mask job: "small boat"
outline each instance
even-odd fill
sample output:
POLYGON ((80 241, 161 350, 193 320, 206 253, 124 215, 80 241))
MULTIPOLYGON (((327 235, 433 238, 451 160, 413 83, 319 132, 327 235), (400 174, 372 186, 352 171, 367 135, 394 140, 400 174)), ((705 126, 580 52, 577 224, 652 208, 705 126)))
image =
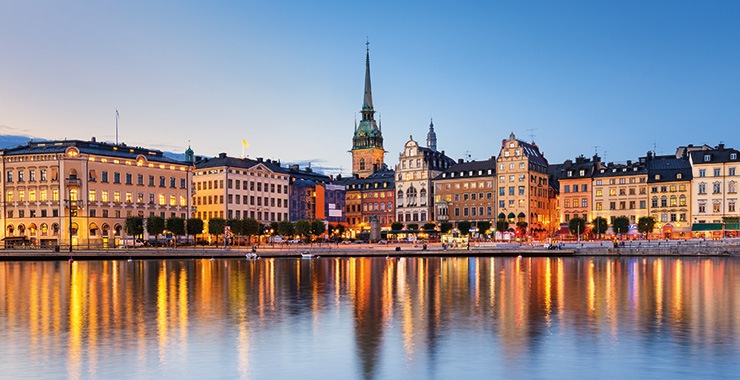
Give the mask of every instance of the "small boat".
POLYGON ((246 259, 249 260, 253 260, 258 259, 258 257, 256 253, 252 252, 246 254, 246 259))
POLYGON ((301 258, 306 259, 318 258, 320 256, 316 255, 315 255, 309 251, 304 251, 302 252, 301 253, 301 258))

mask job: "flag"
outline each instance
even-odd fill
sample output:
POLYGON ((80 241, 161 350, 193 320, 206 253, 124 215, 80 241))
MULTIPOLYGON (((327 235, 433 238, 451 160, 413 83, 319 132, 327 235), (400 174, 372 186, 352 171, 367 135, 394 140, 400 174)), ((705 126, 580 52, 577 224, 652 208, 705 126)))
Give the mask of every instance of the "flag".
POLYGON ((249 146, 249 145, 245 139, 242 139, 242 145, 246 148, 250 147, 249 146))

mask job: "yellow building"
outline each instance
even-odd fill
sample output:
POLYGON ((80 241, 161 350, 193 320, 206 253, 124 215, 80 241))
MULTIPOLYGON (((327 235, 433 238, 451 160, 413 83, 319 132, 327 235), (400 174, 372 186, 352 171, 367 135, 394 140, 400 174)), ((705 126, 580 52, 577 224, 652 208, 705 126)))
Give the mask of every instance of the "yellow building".
POLYGON ((94 138, 90 141, 75 140, 31 142, 27 145, 1 151, 3 177, 2 188, 4 204, 3 229, 6 241, 50 247, 56 245, 72 245, 88 247, 112 247, 118 245, 125 234, 124 223, 127 216, 152 216, 189 218, 193 210, 190 200, 193 167, 191 163, 168 158, 161 151, 137 147, 129 147, 123 144, 98 143, 94 138))
POLYGON ((618 164, 610 163, 596 171, 593 182, 593 200, 594 204, 593 217, 603 217, 608 220, 611 225, 616 217, 627 216, 631 224, 636 224, 639 218, 648 215, 647 172, 646 160, 642 159, 638 162, 634 163, 628 160, 626 164, 618 164))
POLYGON ((548 218, 555 216, 550 214, 550 201, 548 171, 548 163, 535 143, 530 144, 517 139, 512 132, 507 140, 503 140, 500 152, 497 160, 498 192, 497 219, 504 219, 509 221, 511 229, 515 229, 518 235, 545 236, 548 218), (517 224, 527 223, 526 232, 522 228, 517 229, 517 224))
POLYGON ((228 157, 225 153, 221 153, 218 157, 201 159, 196 165, 194 179, 195 193, 193 197, 193 203, 197 208, 196 217, 203 220, 206 225, 206 232, 208 221, 213 218, 230 219, 241 219, 252 218, 263 224, 288 220, 289 176, 280 166, 278 161, 258 159, 238 158, 228 157))
POLYGON ((690 237, 691 229, 690 221, 691 211, 691 184, 692 172, 691 165, 687 157, 678 158, 674 155, 664 156, 653 156, 651 151, 647 156, 648 172, 649 200, 648 204, 649 214, 656 221, 654 233, 663 238, 673 238, 690 237))

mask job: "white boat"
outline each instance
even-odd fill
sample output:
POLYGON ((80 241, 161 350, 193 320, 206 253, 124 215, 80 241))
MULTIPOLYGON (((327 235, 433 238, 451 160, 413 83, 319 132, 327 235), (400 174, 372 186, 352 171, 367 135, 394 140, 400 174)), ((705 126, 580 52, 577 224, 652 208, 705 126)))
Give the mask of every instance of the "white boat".
POLYGON ((318 258, 320 256, 316 255, 315 255, 309 251, 304 251, 302 252, 301 253, 301 258, 306 259, 318 258))
POLYGON ((247 260, 251 260, 258 259, 259 258, 256 253, 252 252, 246 254, 246 258, 247 260))

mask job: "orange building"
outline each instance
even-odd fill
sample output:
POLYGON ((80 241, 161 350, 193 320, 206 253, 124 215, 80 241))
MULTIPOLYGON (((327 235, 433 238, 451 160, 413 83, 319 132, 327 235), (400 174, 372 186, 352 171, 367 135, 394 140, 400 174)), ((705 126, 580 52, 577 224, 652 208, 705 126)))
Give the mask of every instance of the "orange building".
MULTIPOLYGON (((459 221, 469 221, 474 226, 477 221, 491 221, 491 229, 495 228, 494 211, 496 204, 495 194, 496 190, 496 166, 497 162, 495 157, 491 157, 489 160, 464 162, 460 160, 440 174, 434 180, 436 213, 438 222, 450 221, 456 228, 459 221)), ((479 231, 484 234, 487 231, 479 231)))

